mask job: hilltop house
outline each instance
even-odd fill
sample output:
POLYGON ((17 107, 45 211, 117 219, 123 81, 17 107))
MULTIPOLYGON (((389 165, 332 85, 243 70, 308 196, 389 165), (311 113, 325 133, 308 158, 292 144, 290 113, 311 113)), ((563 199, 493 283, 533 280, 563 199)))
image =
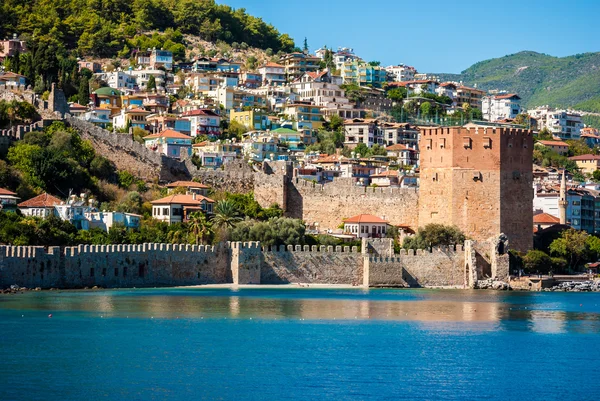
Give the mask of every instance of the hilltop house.
POLYGON ((180 158, 185 155, 191 156, 192 142, 192 137, 173 130, 165 130, 159 133, 149 135, 143 138, 145 142, 146 147, 152 150, 163 154, 166 156, 173 158, 180 158))
POLYGON ((193 193, 191 194, 182 195, 174 194, 151 202, 152 206, 152 217, 158 220, 167 222, 170 224, 188 221, 190 213, 200 211, 206 214, 213 214, 213 208, 214 200, 198 194, 193 193))
POLYGON ((26 216, 32 216, 44 218, 48 217, 55 214, 55 206, 60 205, 64 203, 63 201, 47 193, 42 194, 21 203, 17 205, 22 214, 26 216))
POLYGON ((17 206, 17 202, 20 198, 13 192, 3 188, 0 188, 0 210, 8 211, 9 210, 15 210, 17 206))

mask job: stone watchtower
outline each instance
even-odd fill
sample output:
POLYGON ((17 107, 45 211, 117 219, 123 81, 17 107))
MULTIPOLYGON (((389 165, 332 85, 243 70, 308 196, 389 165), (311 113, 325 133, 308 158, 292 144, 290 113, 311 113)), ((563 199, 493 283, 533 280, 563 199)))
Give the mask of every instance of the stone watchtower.
POLYGON ((458 226, 469 237, 475 240, 485 240, 503 233, 507 235, 512 248, 521 251, 531 249, 533 240, 532 231, 533 212, 532 165, 533 137, 529 130, 469 124, 461 127, 422 128, 420 138, 420 169, 419 226, 435 223, 458 226))

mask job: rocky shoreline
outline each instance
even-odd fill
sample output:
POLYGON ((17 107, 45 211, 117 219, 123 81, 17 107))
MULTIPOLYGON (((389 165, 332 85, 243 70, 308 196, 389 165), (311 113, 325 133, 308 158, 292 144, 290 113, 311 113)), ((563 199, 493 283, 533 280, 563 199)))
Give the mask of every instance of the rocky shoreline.
POLYGON ((600 281, 597 280, 593 281, 563 282, 550 288, 541 289, 542 291, 549 292, 600 292, 600 281))

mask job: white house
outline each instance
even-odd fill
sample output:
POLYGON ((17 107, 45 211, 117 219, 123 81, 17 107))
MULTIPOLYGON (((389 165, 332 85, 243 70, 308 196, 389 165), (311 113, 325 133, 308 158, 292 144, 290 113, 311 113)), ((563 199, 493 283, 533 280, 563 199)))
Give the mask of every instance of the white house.
POLYGON ((146 147, 154 151, 165 155, 172 158, 179 158, 183 155, 191 155, 192 143, 192 137, 173 130, 168 129, 158 133, 150 135, 143 138, 145 142, 146 147))
POLYGON ((140 223, 142 216, 136 214, 120 212, 85 212, 85 217, 88 222, 89 228, 100 228, 107 232, 116 224, 118 224, 126 228, 136 229, 140 227, 140 223))
POLYGON ((484 119, 491 121, 496 121, 508 119, 513 119, 522 112, 519 102, 521 98, 517 94, 512 94, 507 94, 488 96, 482 98, 482 111, 484 119))
POLYGON ((174 194, 151 202, 152 206, 152 217, 158 220, 167 222, 170 224, 187 221, 191 213, 198 211, 208 214, 212 214, 215 201, 209 198, 194 193, 184 195, 174 194))
POLYGON ((376 216, 368 214, 361 214, 344 220, 344 232, 351 234, 358 238, 380 238, 385 237, 387 230, 387 226, 389 222, 376 216))
POLYGON ((0 188, 0 210, 12 210, 16 209, 17 205, 17 201, 20 199, 17 194, 4 188, 0 188))
POLYGON ((60 205, 64 203, 63 201, 47 193, 42 194, 21 203, 17 205, 22 214, 26 216, 32 216, 44 218, 48 217, 55 214, 55 206, 60 205))

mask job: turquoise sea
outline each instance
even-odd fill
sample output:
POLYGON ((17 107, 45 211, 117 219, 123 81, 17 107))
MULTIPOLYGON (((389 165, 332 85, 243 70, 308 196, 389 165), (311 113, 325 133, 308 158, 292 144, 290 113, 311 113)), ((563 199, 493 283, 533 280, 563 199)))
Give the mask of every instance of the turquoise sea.
POLYGON ((262 288, 234 290, 222 288, 191 288, 187 289, 152 289, 30 292, 14 295, 0 295, 0 400, 435 400, 600 400, 600 293, 532 293, 448 290, 394 290, 262 288))

